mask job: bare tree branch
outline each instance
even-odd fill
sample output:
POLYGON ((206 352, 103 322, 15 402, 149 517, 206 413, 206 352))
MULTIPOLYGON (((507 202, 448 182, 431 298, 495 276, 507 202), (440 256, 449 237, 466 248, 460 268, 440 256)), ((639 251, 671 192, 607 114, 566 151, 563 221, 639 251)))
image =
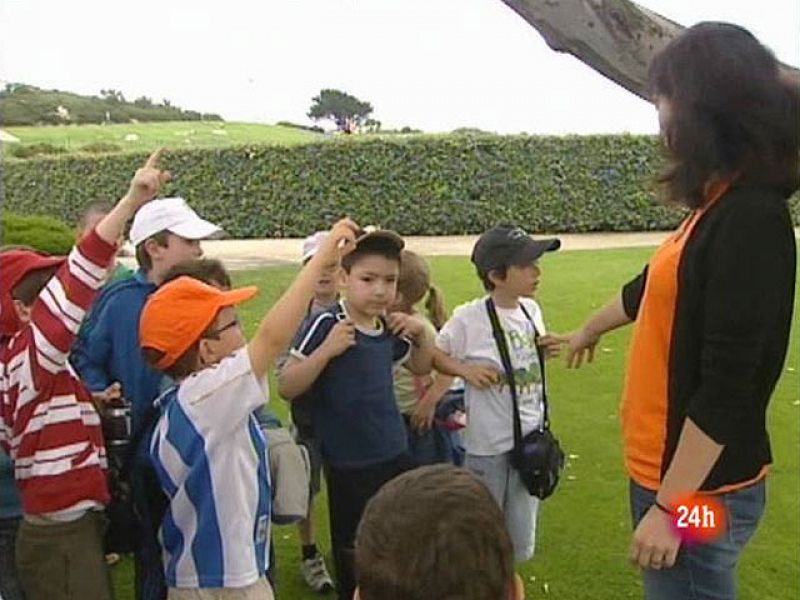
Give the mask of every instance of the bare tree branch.
MULTIPOLYGON (((538 31, 553 50, 570 54, 629 91, 647 100, 646 89, 648 67, 652 59, 667 43, 684 29, 681 25, 628 0, 501 0, 538 31)), ((783 74, 788 84, 800 87, 800 69, 783 64, 783 74)))

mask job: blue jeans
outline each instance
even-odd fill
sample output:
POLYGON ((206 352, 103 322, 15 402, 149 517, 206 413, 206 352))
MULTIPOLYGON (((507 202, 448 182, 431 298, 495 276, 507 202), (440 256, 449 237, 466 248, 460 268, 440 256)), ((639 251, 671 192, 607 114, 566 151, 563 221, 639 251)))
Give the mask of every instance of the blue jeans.
MULTIPOLYGON (((709 543, 681 547, 675 564, 672 568, 659 570, 643 569, 642 574, 646 600, 736 600, 736 566, 740 553, 755 531, 765 509, 765 483, 763 479, 752 486, 733 492, 716 496, 725 509, 727 519, 726 530, 720 538, 709 543)), ((654 503, 655 493, 630 481, 630 501, 634 528, 654 503)))
POLYGON ((4 518, 0 519, 0 596, 5 600, 24 600, 24 596, 21 589, 17 573, 15 559, 16 553, 15 549, 17 533, 20 524, 21 518, 4 518))
POLYGON ((417 466, 421 466, 442 463, 450 463, 459 466, 463 465, 464 459, 464 454, 459 433, 455 431, 449 431, 435 424, 429 429, 421 433, 412 427, 409 415, 403 415, 407 433, 408 451, 417 466))

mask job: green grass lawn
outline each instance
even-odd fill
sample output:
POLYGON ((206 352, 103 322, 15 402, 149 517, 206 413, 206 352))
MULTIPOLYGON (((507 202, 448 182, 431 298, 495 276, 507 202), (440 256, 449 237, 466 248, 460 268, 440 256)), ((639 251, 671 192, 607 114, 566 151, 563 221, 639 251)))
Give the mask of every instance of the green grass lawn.
MULTIPOLYGON (((559 491, 541 507, 535 557, 520 569, 526 586, 526 597, 559 600, 617 600, 642 597, 637 571, 626 563, 631 530, 627 499, 627 481, 623 471, 617 413, 629 330, 612 333, 601 340, 595 363, 578 371, 567 371, 560 362, 552 362, 548 372, 554 429, 571 458, 559 491)), ((800 494, 799 452, 800 444, 799 394, 798 351, 800 313, 796 305, 790 349, 785 371, 768 410, 775 466, 768 481, 768 505, 765 518, 742 557, 740 571, 740 600, 780 600, 798 597, 800 590, 800 494)), ((619 286, 638 272, 651 253, 650 249, 561 252, 542 260, 543 280, 539 298, 550 331, 566 331, 579 325, 585 317, 617 292, 619 286)), ((240 311, 251 335, 259 318, 285 288, 297 269, 285 267, 235 273, 235 285, 256 284, 262 293, 240 311)), ((435 282, 444 290, 448 309, 482 294, 467 258, 440 257, 431 259, 435 282)), ((279 598, 308 599, 317 597, 304 588, 298 573, 299 550, 295 527, 273 528, 278 558, 279 598)), ((119 600, 130 599, 131 566, 127 562, 114 568, 119 600)), ((320 546, 327 552, 330 546, 324 496, 316 507, 320 546)), ((287 416, 286 404, 276 399, 272 405, 283 419, 287 416)))
MULTIPOLYGON (((116 144, 125 150, 139 151, 155 149, 160 146, 174 149, 179 148, 219 147, 248 144, 273 144, 290 145, 324 139, 321 135, 298 129, 271 125, 229 122, 178 121, 174 122, 153 122, 134 124, 41 126, 11 127, 4 129, 19 139, 22 145, 46 143, 65 148, 71 152, 79 151, 82 146, 99 142, 116 144), (125 137, 131 134, 138 136, 136 141, 126 141, 125 137)), ((5 144, 4 152, 8 153, 15 144, 5 144)))

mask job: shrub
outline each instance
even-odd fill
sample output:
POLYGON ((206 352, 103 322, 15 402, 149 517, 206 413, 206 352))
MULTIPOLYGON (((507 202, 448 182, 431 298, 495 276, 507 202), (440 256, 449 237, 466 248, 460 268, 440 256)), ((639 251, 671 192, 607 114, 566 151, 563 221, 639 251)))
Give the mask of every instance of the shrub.
POLYGON ((74 233, 66 224, 52 217, 46 216, 24 216, 4 211, 0 220, 0 245, 24 245, 49 254, 66 255, 75 243, 74 233))
POLYGON ((80 151, 90 153, 110 153, 122 151, 122 147, 117 144, 108 142, 94 142, 80 147, 80 151))
POLYGON ((34 143, 36 144, 24 145, 16 145, 11 149, 11 153, 15 158, 26 159, 36 156, 43 155, 57 155, 66 153, 67 149, 62 146, 58 146, 48 143, 34 143))
MULTIPOLYGON (((177 176, 163 191, 164 195, 181 195, 203 216, 219 223, 233 237, 299 237, 326 226, 341 215, 349 215, 361 222, 381 225, 408 235, 445 235, 476 233, 500 221, 513 221, 534 232, 640 231, 670 229, 680 221, 684 212, 657 204, 652 182, 661 165, 656 138, 645 136, 532 137, 526 136, 442 136, 392 137, 353 136, 289 147, 268 145, 170 151, 164 156, 163 165, 177 176)), ((94 198, 118 197, 126 189, 132 174, 146 158, 144 153, 46 158, 4 164, 5 199, 7 208, 25 214, 46 212, 72 223, 84 205, 94 198)), ((795 220, 800 214, 796 196, 793 200, 795 220)))

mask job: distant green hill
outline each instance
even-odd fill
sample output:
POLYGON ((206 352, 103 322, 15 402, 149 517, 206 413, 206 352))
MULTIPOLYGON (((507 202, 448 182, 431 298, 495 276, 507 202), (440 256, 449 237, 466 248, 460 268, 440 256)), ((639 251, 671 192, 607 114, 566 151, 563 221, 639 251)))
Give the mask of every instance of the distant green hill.
POLYGON ((223 120, 220 116, 215 114, 205 114, 171 105, 167 99, 158 104, 148 97, 141 97, 131 101, 126 100, 121 92, 114 90, 102 90, 100 96, 86 96, 58 90, 45 90, 30 85, 10 83, 0 93, 0 122, 4 127, 47 124, 124 123, 130 122, 223 120))
POLYGON ((323 140, 323 135, 291 127, 246 123, 220 122, 181 122, 96 125, 73 125, 37 127, 8 127, 3 129, 19 139, 18 143, 3 144, 3 154, 7 156, 26 158, 39 154, 58 154, 80 152, 102 153, 107 152, 146 151, 161 147, 172 149, 223 147, 236 145, 263 144, 292 145, 323 140))

